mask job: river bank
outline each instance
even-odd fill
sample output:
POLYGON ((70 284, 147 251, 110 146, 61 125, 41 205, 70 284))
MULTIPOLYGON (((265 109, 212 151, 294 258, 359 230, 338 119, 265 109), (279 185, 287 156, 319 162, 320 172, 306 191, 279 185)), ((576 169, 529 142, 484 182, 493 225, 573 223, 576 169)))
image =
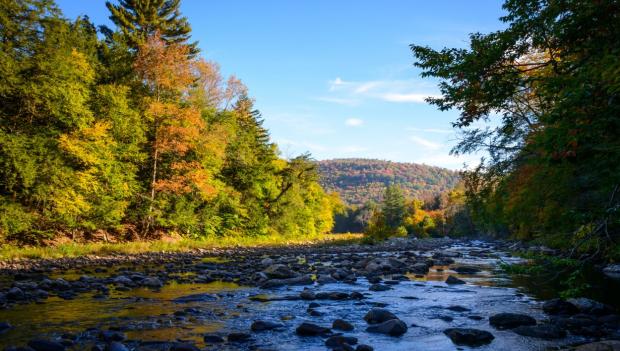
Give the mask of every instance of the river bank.
POLYGON ((222 249, 217 251, 148 254, 99 258, 70 258, 41 261, 29 260, 4 267, 0 289, 0 322, 5 322, 0 346, 28 345, 35 350, 195 350, 322 350, 326 349, 429 350, 477 349, 496 350, 539 350, 580 347, 584 344, 620 337, 620 319, 612 307, 588 299, 543 301, 517 281, 502 273, 499 265, 521 263, 523 259, 509 255, 512 243, 434 239, 417 240, 395 239, 378 245, 335 245, 222 249))

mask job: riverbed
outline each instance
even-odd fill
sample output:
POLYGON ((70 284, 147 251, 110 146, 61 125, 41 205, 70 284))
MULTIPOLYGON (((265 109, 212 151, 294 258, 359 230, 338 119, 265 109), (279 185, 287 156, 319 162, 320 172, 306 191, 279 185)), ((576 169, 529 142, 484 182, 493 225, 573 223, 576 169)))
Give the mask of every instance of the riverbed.
POLYGON ((112 345, 130 350, 182 350, 186 347, 203 350, 327 350, 326 340, 340 333, 350 339, 352 349, 366 344, 377 350, 544 350, 594 341, 602 338, 568 332, 565 336, 549 339, 519 335, 510 329, 499 329, 489 324, 489 318, 502 312, 529 316, 544 325, 553 317, 543 311, 543 300, 521 279, 514 279, 499 270, 500 265, 524 262, 498 245, 481 241, 444 242, 433 246, 432 250, 416 245, 367 251, 362 247, 353 250, 335 249, 314 253, 309 250, 278 255, 274 252, 199 258, 172 265, 139 265, 97 266, 58 270, 35 276, 30 275, 4 280, 2 289, 6 295, 11 287, 20 286, 27 297, 46 286, 40 282, 51 282, 48 296, 9 303, 0 311, 0 321, 10 325, 0 336, 0 348, 27 344, 33 340, 48 340, 65 346, 68 350, 113 349, 112 345), (369 324, 364 318, 373 307, 388 310, 406 325, 406 331, 398 336, 367 331, 369 324), (473 329, 490 333, 493 339, 475 344, 457 344, 444 331, 453 328, 473 329), (298 327, 305 322, 330 330, 315 336, 300 335, 298 327), (346 321, 353 330, 338 330, 332 327, 335 319, 346 321), (278 271, 268 280, 263 273, 278 265, 280 270, 290 267, 291 273, 278 271), (255 321, 268 322, 267 330, 251 330, 255 321), (392 268, 371 266, 370 258, 378 262, 392 262, 392 268), (420 269, 421 262, 430 262, 424 271, 420 269), (305 272, 313 280, 304 282, 305 272), (449 277, 459 283, 446 284, 449 277), (66 289, 54 288, 67 282, 66 289))

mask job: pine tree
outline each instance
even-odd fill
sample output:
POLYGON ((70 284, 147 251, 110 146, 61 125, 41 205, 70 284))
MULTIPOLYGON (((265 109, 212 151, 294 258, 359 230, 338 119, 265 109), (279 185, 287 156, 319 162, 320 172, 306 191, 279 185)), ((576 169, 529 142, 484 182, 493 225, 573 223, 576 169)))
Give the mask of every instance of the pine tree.
MULTIPOLYGON (((106 6, 110 10, 111 14, 110 18, 127 38, 130 45, 136 48, 140 45, 145 43, 149 37, 158 34, 165 43, 169 44, 183 44, 189 46, 189 54, 194 57, 199 51, 197 47, 197 42, 188 43, 190 36, 191 28, 186 17, 181 16, 180 11, 180 0, 120 0, 118 6, 109 1, 106 2, 106 6)), ((109 35, 113 33, 107 28, 103 31, 109 35)))

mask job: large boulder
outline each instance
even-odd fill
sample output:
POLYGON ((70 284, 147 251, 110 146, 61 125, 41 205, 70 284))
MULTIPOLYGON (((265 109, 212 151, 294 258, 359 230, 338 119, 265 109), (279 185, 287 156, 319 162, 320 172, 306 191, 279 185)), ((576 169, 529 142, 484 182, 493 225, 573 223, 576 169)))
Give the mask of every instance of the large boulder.
POLYGON ((296 334, 300 335, 301 336, 312 336, 327 335, 331 334, 331 330, 328 328, 319 326, 315 324, 305 322, 301 324, 296 328, 296 334))
POLYGON ((599 315, 604 315, 613 313, 613 308, 609 306, 594 300, 581 297, 583 298, 572 298, 567 300, 567 302, 575 306, 580 313, 592 314, 599 315))
POLYGON ((603 268, 603 273, 610 278, 615 279, 620 279, 620 264, 611 264, 603 268))
POLYGON ((541 324, 539 325, 520 326, 513 329, 515 333, 523 336, 532 337, 547 340, 564 338, 566 336, 566 332, 562 329, 554 325, 550 324, 541 324))
POLYGON ((577 307, 571 303, 558 298, 549 300, 544 303, 542 307, 544 312, 551 315, 572 315, 578 313, 579 311, 577 307))
POLYGON ((58 342, 42 339, 34 339, 28 342, 28 346, 36 351, 63 351, 67 348, 64 345, 58 342))
POLYGON ((402 321, 398 319, 391 319, 378 324, 373 324, 366 328, 367 332, 376 333, 386 334, 392 336, 399 336, 405 333, 408 329, 406 324, 402 321))
POLYGON ((492 334, 487 331, 475 329, 467 328, 451 328, 444 330, 444 334, 450 338, 454 344, 458 345, 473 346, 479 346, 490 343, 494 338, 492 334))
POLYGON ((572 349, 574 351, 620 351, 620 341, 616 340, 607 340, 605 341, 600 341, 586 344, 578 346, 572 349))
POLYGON ((266 268, 263 272, 268 278, 273 279, 287 279, 297 277, 299 274, 291 270, 287 265, 281 264, 274 264, 266 268))
POLYGON ((490 317, 489 319, 490 325, 496 328, 501 330, 508 329, 512 329, 521 326, 527 326, 536 325, 536 320, 528 315, 512 313, 501 313, 490 317))
POLYGON ((385 309, 379 308, 373 308, 364 316, 364 320, 369 324, 377 324, 382 323, 388 320, 399 319, 393 313, 385 309))

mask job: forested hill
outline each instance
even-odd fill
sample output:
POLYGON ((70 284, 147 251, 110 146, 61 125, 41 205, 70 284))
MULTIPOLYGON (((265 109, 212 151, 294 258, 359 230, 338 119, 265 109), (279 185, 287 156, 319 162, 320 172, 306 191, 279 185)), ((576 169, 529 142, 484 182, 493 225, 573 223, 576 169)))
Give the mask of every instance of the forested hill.
POLYGON ((403 163, 372 159, 336 159, 319 161, 320 182, 327 191, 337 191, 345 203, 349 205, 361 205, 371 200, 379 202, 387 184, 395 184, 401 186, 405 194, 409 197, 415 197, 421 199, 429 198, 455 186, 459 178, 459 173, 444 168, 412 163, 403 163))

